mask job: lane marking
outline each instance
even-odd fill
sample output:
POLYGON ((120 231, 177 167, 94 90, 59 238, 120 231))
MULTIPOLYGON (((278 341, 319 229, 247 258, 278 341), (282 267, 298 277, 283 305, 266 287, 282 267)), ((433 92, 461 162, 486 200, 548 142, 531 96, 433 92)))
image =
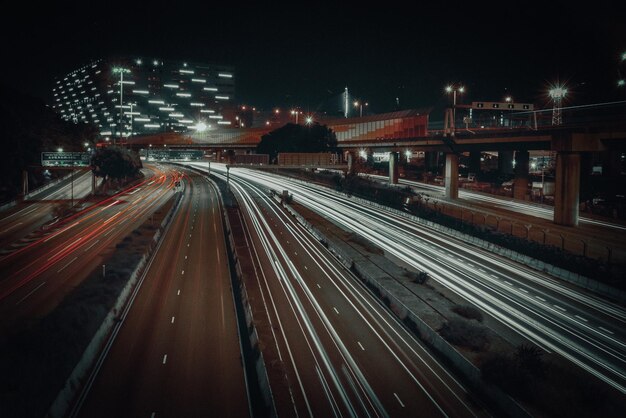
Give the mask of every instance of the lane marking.
POLYGON ((599 326, 599 330, 600 329, 612 335, 614 334, 614 332, 601 326, 599 326))
POLYGON ((587 322, 589 321, 585 318, 578 315, 573 315, 577 318, 585 322, 587 322))
POLYGON ((20 223, 17 223, 10 227, 6 229, 1 232, 0 233, 1 234, 3 234, 12 229, 22 224, 22 222, 18 222, 20 223))
POLYGON ((180 295, 180 288, 177 292, 177 295, 180 295))
POLYGON ((508 281, 503 281, 508 285, 513 286, 513 284, 512 283, 508 281))
POLYGON ((100 239, 97 240, 92 244, 83 251, 86 252, 90 249, 100 241, 100 239))
POLYGON ((175 319, 174 315, 173 317, 172 315, 171 321, 172 325, 174 323, 175 319))
POLYGON ((543 302, 545 302, 547 301, 543 298, 539 296, 535 296, 535 297, 543 302))
POLYGON ((186 255, 185 258, 186 259, 189 257, 186 255))
POLYGON ((59 273, 75 261, 78 257, 77 256, 75 257, 69 262, 59 270, 56 272, 59 273))
POLYGON ((36 291, 47 282, 42 282, 42 283, 35 288, 36 289, 31 290, 28 294, 18 301, 15 305, 16 306, 18 305, 32 294, 36 291))
POLYGON ((184 270, 182 270, 181 275, 184 275, 184 270))
POLYGON ((522 288, 519 288, 519 290, 525 293, 528 293, 528 291, 522 288))
POLYGON ((403 409, 405 406, 397 394, 394 391, 394 395, 400 404, 403 409))
POLYGON ((294 251, 294 254, 297 256, 298 255, 297 252, 294 251))
POLYGON ((499 279, 499 277, 493 274, 490 275, 492 278, 499 279))
POLYGON ((358 341, 357 342, 359 346, 362 350, 363 351, 365 351, 365 349, 362 344, 358 341))
POLYGON ((339 314, 338 310, 334 307, 333 308, 337 314, 339 314))
POLYGON ((320 290, 321 288, 321 287, 318 282, 317 286, 320 290))
POLYGON ((304 266, 305 270, 308 270, 308 267, 306 266, 304 266))
POLYGON ((564 312, 566 312, 566 309, 557 305, 553 305, 554 307, 564 312))
POLYGON ((167 354, 165 354, 163 358, 163 360, 162 364, 166 364, 167 358, 167 354))

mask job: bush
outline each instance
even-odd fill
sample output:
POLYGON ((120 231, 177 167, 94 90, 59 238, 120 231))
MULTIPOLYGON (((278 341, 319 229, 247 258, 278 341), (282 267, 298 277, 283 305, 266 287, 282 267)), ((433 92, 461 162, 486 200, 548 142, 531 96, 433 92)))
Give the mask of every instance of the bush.
POLYGON ((478 322, 482 322, 483 318, 482 312, 477 308, 473 306, 467 305, 458 305, 454 307, 453 306, 452 311, 468 319, 474 319, 478 321, 478 322))
POLYGON ((482 351, 486 349, 489 343, 489 338, 485 328, 479 325, 476 325, 465 320, 459 319, 452 319, 443 325, 439 334, 449 342, 456 345, 466 347, 474 351, 482 351))

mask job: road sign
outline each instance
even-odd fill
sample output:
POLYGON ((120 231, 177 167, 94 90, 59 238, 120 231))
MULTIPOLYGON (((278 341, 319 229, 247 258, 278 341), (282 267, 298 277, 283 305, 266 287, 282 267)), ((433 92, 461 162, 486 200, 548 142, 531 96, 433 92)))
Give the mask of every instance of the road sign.
POLYGON ((45 167, 86 167, 90 165, 91 153, 87 152, 41 152, 41 165, 45 167))
POLYGON ((204 154, 202 150, 185 150, 163 149, 149 149, 147 152, 147 161, 182 161, 199 160, 203 159, 204 154))

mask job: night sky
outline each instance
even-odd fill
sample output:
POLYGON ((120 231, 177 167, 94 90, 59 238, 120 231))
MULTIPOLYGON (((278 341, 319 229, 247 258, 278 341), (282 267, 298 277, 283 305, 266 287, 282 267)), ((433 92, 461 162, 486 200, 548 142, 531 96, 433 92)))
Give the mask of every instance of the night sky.
POLYGON ((566 82, 571 92, 570 103, 576 104, 623 100, 626 95, 615 86, 620 73, 626 77, 626 62, 620 64, 620 55, 626 48, 626 7, 617 2, 585 2, 585 8, 574 6, 572 2, 487 1, 443 2, 412 2, 412 7, 395 2, 380 2, 377 6, 347 7, 330 6, 315 2, 249 6, 238 2, 212 2, 154 1, 132 5, 106 1, 94 2, 66 2, 44 10, 27 2, 14 14, 6 10, 1 28, 5 61, 2 67, 2 82, 23 92, 48 100, 53 78, 70 71, 94 58, 125 54, 231 65, 236 66, 237 102, 265 108, 297 105, 312 111, 332 107, 347 84, 353 97, 369 101, 373 112, 394 111, 398 96, 401 108, 433 106, 446 100, 443 89, 448 82, 462 82, 468 91, 463 100, 501 100, 510 93, 517 102, 532 102, 541 106, 546 104, 545 93, 548 83, 559 79, 566 82))

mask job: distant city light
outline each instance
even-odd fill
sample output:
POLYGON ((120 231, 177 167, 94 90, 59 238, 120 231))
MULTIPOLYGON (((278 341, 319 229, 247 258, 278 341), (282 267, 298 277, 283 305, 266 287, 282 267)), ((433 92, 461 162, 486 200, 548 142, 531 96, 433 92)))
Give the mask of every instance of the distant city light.
POLYGON ((57 152, 63 152, 63 148, 59 148, 58 147, 57 152))
POLYGON ((618 87, 624 87, 626 84, 626 80, 622 79, 619 79, 617 83, 618 87))
POLYGON ((205 131, 207 129, 207 125, 205 123, 201 122, 195 125, 195 127, 196 131, 201 132, 205 131))
POLYGON ((307 116, 305 119, 306 124, 310 125, 311 123, 312 125, 313 120, 314 119, 310 116, 307 116))

